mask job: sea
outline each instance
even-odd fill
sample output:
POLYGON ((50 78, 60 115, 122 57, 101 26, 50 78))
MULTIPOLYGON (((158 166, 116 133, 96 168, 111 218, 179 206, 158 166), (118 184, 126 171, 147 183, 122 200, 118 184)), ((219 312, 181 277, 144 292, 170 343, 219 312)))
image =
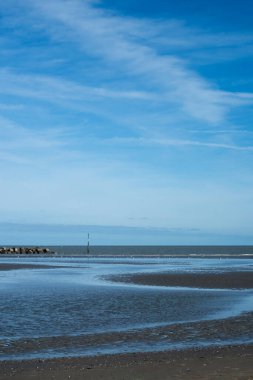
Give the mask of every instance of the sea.
POLYGON ((206 273, 245 272, 253 272, 253 246, 207 247, 162 247, 156 246, 148 247, 132 246, 116 247, 90 247, 87 255, 87 247, 75 246, 55 246, 50 248, 56 253, 51 256, 0 256, 0 264, 31 264, 31 268, 0 271, 0 360, 42 359, 62 357, 88 356, 121 353, 159 351, 248 343, 253 343, 253 289, 216 289, 152 286, 113 282, 111 275, 141 274, 171 272, 180 274, 189 273, 206 273), (36 265, 48 266, 43 268, 36 265))

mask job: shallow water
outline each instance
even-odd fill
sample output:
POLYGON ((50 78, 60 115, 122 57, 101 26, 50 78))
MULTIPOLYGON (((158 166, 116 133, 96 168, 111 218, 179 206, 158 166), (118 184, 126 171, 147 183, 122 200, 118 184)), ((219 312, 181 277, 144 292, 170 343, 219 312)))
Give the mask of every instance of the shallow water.
MULTIPOLYGON (((204 335, 199 342, 199 335, 192 331, 198 329, 198 321, 212 320, 236 316, 243 312, 253 311, 253 292, 248 290, 228 290, 173 288, 112 283, 103 279, 106 275, 116 274, 173 271, 202 272, 253 271, 253 260, 232 258, 220 260, 216 258, 138 258, 126 257, 118 258, 84 257, 80 258, 62 257, 43 258, 39 257, 6 258, 0 257, 0 263, 21 263, 54 265, 59 268, 41 269, 24 269, 0 272, 0 354, 2 360, 7 359, 85 355, 110 352, 143 351, 153 349, 168 349, 177 347, 214 344, 217 338, 204 335), (157 328, 179 324, 185 327, 184 332, 165 340, 161 332, 153 342, 152 333, 157 328), (145 334, 136 334, 145 330, 145 334)), ((242 342, 246 340, 253 341, 253 336, 243 330, 231 337, 229 332, 221 339, 220 344, 227 342, 242 342)))

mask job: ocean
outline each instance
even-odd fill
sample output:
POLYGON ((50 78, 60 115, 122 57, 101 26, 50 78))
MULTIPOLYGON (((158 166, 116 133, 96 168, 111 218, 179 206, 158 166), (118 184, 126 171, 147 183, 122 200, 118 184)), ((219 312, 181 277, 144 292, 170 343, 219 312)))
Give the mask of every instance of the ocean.
MULTIPOLYGON (((213 256, 220 255, 236 256, 249 255, 253 255, 253 246, 90 246, 89 251, 90 255, 125 256, 148 256, 152 255, 156 256, 185 255, 187 256, 192 255, 213 256)), ((87 246, 50 246, 51 249, 61 255, 87 255, 87 246)))

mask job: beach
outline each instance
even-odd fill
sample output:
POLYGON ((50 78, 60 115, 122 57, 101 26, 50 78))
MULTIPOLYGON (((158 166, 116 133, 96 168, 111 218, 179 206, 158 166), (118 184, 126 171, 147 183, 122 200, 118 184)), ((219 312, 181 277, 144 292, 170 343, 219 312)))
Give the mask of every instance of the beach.
POLYGON ((210 380, 214 379, 231 380, 253 380, 253 345, 240 345, 238 346, 219 347, 208 349, 200 349, 153 353, 143 353, 123 355, 113 355, 68 359, 68 358, 49 360, 38 360, 14 362, 0 362, 0 379, 3 380, 12 378, 17 380, 36 379, 53 379, 57 380, 68 379, 78 379, 96 380, 100 379, 109 380, 161 380, 186 379, 190 380, 197 379, 210 380))
POLYGON ((162 286, 183 287, 198 288, 221 289, 249 289, 253 288, 253 275, 251 271, 245 272, 235 271, 237 272, 205 273, 156 273, 140 274, 117 276, 111 276, 110 279, 115 282, 132 283, 141 285, 162 286))
POLYGON ((233 257, 222 260, 216 258, 118 257, 100 257, 18 258, 2 259, 0 263, 1 310, 0 331, 0 379, 102 379, 108 380, 223 379, 253 380, 253 352, 252 259, 233 257))

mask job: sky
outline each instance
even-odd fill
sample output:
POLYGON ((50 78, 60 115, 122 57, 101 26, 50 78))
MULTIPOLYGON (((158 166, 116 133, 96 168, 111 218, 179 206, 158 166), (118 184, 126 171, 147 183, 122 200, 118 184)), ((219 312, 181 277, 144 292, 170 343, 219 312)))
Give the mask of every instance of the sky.
POLYGON ((0 4, 0 244, 82 244, 88 231, 91 233, 91 244, 181 244, 253 244, 253 27, 252 20, 253 4, 251 0, 180 0, 174 1, 124 0, 9 0, 0 4))

